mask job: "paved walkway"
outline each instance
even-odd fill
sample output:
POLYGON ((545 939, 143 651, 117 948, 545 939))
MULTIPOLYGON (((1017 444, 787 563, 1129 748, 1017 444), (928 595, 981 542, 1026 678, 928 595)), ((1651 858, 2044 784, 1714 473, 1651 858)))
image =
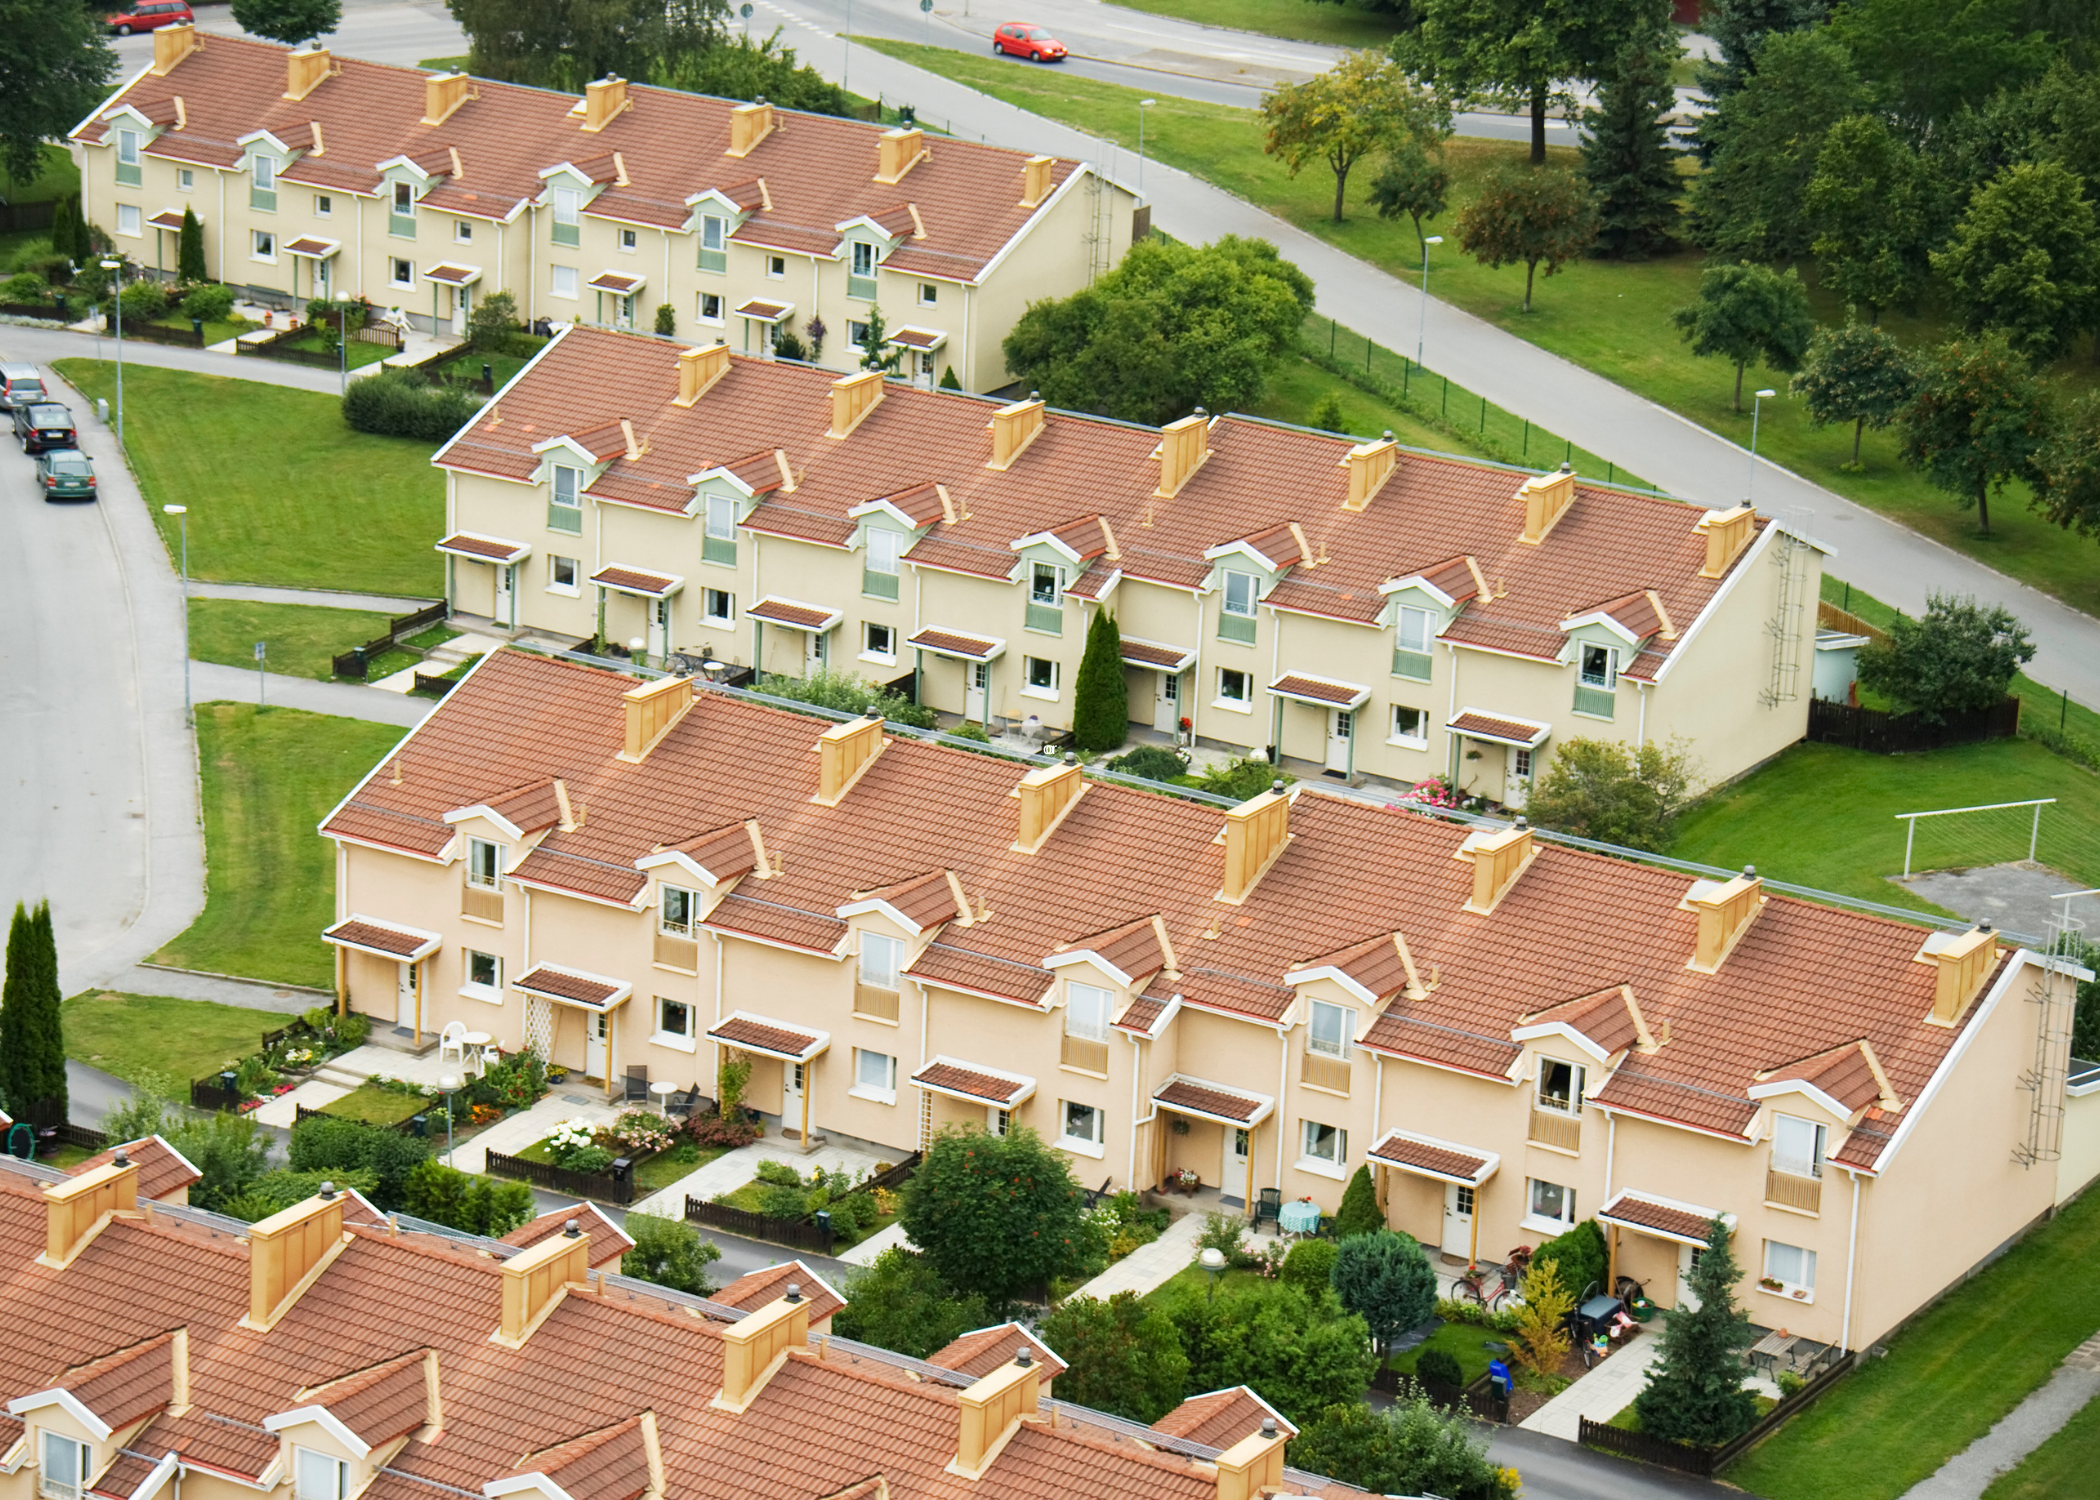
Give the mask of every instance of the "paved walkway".
POLYGON ((2051 1379, 1992 1427, 1990 1431, 1947 1462, 1939 1471, 1907 1492, 1903 1500, 1978 1500, 1996 1478, 2018 1466, 2024 1459, 2071 1420, 2100 1390, 2100 1333, 2069 1353, 2051 1379))
MULTIPOLYGON (((127 341, 123 349, 124 364, 153 366, 279 385, 339 396, 342 383, 337 373, 275 360, 236 357, 203 350, 127 341)), ((10 326, 0 331, 0 344, 5 344, 10 359, 29 359, 41 364, 60 359, 95 359, 98 341, 93 335, 67 330, 10 326)), ((117 341, 106 336, 99 341, 101 358, 115 360, 117 341)), ((104 485, 107 489, 106 470, 98 463, 98 473, 105 474, 104 485)), ((92 414, 92 401, 83 410, 92 414)))
POLYGON ((1617 1351, 1519 1424, 1522 1428, 1575 1442, 1581 1417, 1596 1422, 1607 1422, 1630 1405, 1646 1385, 1648 1370, 1663 1349, 1659 1323, 1635 1337, 1631 1344, 1617 1351))
POLYGON ((186 971, 141 963, 108 976, 96 987, 119 992, 213 1002, 292 1015, 300 1014, 320 1004, 333 1008, 333 994, 304 988, 186 971))
POLYGON ((193 597, 294 604, 377 611, 392 614, 412 613, 433 603, 431 599, 252 584, 210 582, 192 579, 188 587, 193 597))
POLYGON ((259 674, 253 670, 217 663, 191 662, 193 696, 198 703, 221 700, 254 704, 258 697, 258 676, 267 677, 260 689, 266 706, 295 708, 326 715, 357 718, 411 727, 419 723, 436 704, 433 700, 406 697, 367 686, 293 677, 275 673, 259 674))
POLYGON ((1159 1238, 1138 1248, 1072 1293, 1104 1300, 1121 1291, 1131 1291, 1141 1296, 1165 1283, 1195 1260, 1204 1226, 1204 1215, 1190 1212, 1172 1223, 1159 1238))

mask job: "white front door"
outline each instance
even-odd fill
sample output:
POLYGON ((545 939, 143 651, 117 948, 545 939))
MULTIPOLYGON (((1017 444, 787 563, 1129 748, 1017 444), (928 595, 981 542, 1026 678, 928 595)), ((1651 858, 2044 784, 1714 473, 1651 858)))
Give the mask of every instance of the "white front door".
POLYGON ((824 668, 828 656, 827 637, 824 632, 805 632, 806 646, 804 668, 806 677, 815 675, 824 668))
POLYGON ((610 1081, 607 1070, 609 1061, 608 1050, 609 1012, 596 1012, 586 1014, 586 1049, 585 1076, 610 1081))
POLYGON ((781 1109, 782 1129, 799 1131, 801 1126, 805 1080, 804 1075, 805 1063, 784 1063, 783 1068, 783 1099, 781 1109))
POLYGON ((1677 1308, 1686 1311, 1697 1311, 1701 1301, 1691 1288, 1689 1277, 1704 1252, 1704 1247, 1680 1245, 1677 1284, 1677 1308))
POLYGON ((399 963, 398 967, 396 1026, 413 1029, 417 1026, 417 998, 418 966, 412 963, 399 963))
POLYGON ((514 624, 513 614, 514 606, 516 565, 497 564, 495 570, 495 592, 492 618, 494 622, 507 628, 514 624))
POLYGON ((1156 674, 1155 713, 1152 727, 1157 731, 1171 734, 1179 731, 1181 675, 1162 671, 1156 674))
POLYGON ((1227 1125, 1224 1129, 1225 1145, 1221 1176, 1221 1193, 1227 1198, 1244 1203, 1244 1197, 1248 1190, 1248 1170, 1250 1150, 1250 1130, 1227 1125))
POLYGON ((667 659, 671 648, 671 602, 668 597, 652 601, 650 612, 650 653, 653 659, 660 664, 667 659))
POLYGON ((1472 1254, 1473 1219, 1476 1188, 1456 1183, 1446 1183, 1441 1248, 1445 1254, 1470 1258, 1472 1254))
POLYGON ((989 684, 990 664, 985 662, 965 663, 966 689, 964 717, 969 720, 982 722, 986 716, 986 696, 989 684))
POLYGON ((1331 710, 1329 717, 1325 763, 1327 769, 1347 774, 1353 770, 1351 750, 1354 714, 1347 710, 1331 710))
POLYGON ((1531 783, 1535 752, 1530 749, 1512 746, 1508 747, 1504 799, 1505 805, 1513 809, 1522 809, 1526 804, 1531 783))

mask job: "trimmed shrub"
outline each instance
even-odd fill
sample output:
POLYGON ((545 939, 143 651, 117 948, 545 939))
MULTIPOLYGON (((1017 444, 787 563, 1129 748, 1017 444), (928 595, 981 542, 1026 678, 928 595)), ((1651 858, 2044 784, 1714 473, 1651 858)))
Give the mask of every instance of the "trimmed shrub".
POLYGON ((1333 1242, 1319 1239, 1306 1239, 1294 1244, 1285 1257, 1278 1278, 1315 1296, 1329 1285, 1339 1249, 1333 1242))
POLYGON ((341 399, 344 419, 354 430, 441 444, 474 418, 481 404, 478 398, 462 387, 447 383, 432 384, 420 371, 387 368, 354 381, 341 399))
POLYGON ((1184 774, 1188 769, 1179 756, 1167 748, 1155 745, 1142 745, 1123 755, 1109 760, 1106 764, 1107 770, 1157 781, 1167 781, 1184 774))
POLYGON ((1385 1213, 1377 1202, 1375 1187, 1368 1165, 1358 1167, 1348 1184, 1335 1219, 1336 1239, 1344 1239, 1357 1235, 1377 1232, 1387 1228, 1385 1213))
POLYGON ((1287 788, 1296 778, 1261 757, 1246 757, 1212 766, 1202 774, 1200 789, 1238 801, 1245 801, 1271 789, 1272 783, 1281 781, 1287 788))
POLYGON ((124 316, 141 321, 148 321, 166 312, 169 301, 168 293, 158 282, 142 280, 133 282, 123 288, 119 298, 124 316))
POLYGON ((1577 1224, 1561 1235, 1538 1247, 1531 1260, 1534 1266, 1543 1261, 1553 1261, 1559 1264, 1561 1283, 1571 1297, 1578 1299, 1610 1290, 1603 1285, 1608 1272, 1608 1250, 1602 1230, 1593 1218, 1577 1224))
POLYGON ((367 1169, 374 1173, 373 1203, 388 1212, 404 1205, 407 1178, 417 1165, 432 1155, 427 1141, 371 1127, 353 1120, 321 1116, 299 1122, 292 1131, 288 1154, 290 1168, 296 1172, 367 1169))
POLYGON ((661 336, 673 336, 676 332, 676 312, 672 304, 667 302, 658 304, 654 316, 654 332, 661 336))
POLYGON ((1454 1386, 1462 1385, 1462 1369, 1456 1357, 1443 1349, 1432 1349, 1422 1352, 1417 1361, 1415 1371, 1417 1378, 1423 1382, 1454 1386))
POLYGON ((946 731, 951 737, 981 743, 990 743, 990 736, 981 724, 975 721, 966 720, 946 731))
POLYGON ((0 302, 23 304, 41 303, 50 297, 50 288, 41 276, 26 271, 15 274, 0 284, 0 302))

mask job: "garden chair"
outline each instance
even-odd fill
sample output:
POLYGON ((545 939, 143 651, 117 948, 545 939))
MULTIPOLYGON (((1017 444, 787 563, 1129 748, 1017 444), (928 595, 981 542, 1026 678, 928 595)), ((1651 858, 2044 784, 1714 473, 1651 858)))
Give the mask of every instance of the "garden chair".
POLYGON ((1259 1190, 1255 1221, 1256 1229, 1264 1222, 1274 1223, 1278 1221, 1281 1207, 1280 1189, 1272 1187, 1259 1190))
POLYGON ((648 1071, 646 1065, 630 1065, 626 1070, 625 1081, 624 1102, 631 1105, 637 1104, 646 1105, 648 1101, 648 1071))
POLYGON ((467 1030, 464 1024, 456 1020, 447 1023, 440 1034, 438 1056, 440 1062, 445 1061, 448 1057, 464 1065, 465 1059, 464 1040, 467 1030))
POLYGON ((696 1087, 675 1091, 666 1104, 666 1113, 668 1117, 690 1120, 699 1098, 696 1087))

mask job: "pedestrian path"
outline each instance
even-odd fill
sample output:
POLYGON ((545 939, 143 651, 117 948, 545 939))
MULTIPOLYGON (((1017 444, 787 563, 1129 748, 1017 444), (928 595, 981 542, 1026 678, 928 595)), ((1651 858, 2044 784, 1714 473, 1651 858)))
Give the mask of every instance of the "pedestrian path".
POLYGON ((1903 1500, 1979 1500, 1995 1479, 2019 1465, 2027 1456, 2067 1424, 2100 1390, 2100 1333, 2069 1353, 2049 1381, 2031 1394, 1986 1433, 1942 1466, 1937 1472, 1908 1491, 1903 1500))
POLYGON ((107 977, 97 988, 124 993, 198 1000, 295 1015, 317 1006, 334 1007, 334 996, 329 992, 143 964, 137 964, 107 977))
POLYGON ((432 700, 378 692, 369 686, 318 681, 272 673, 263 674, 230 665, 193 661, 190 665, 193 696, 198 703, 217 700, 252 703, 260 698, 267 706, 290 707, 325 715, 358 718, 410 727, 420 723, 435 704, 432 700), (258 676, 266 679, 259 687, 258 676))
POLYGON ((1073 1295, 1106 1300, 1117 1292, 1130 1291, 1141 1296, 1164 1284, 1196 1259, 1200 1237, 1204 1228, 1204 1216, 1191 1212, 1174 1221, 1159 1238, 1136 1249, 1095 1278, 1076 1289, 1073 1295))
POLYGON ((1649 1369, 1661 1352, 1663 1342, 1658 1324, 1610 1356, 1519 1424, 1524 1428, 1573 1442, 1578 1439, 1581 1419, 1605 1423, 1629 1406, 1645 1387, 1649 1369))
POLYGON ((255 602, 283 603, 376 611, 392 614, 412 613, 433 603, 433 599, 242 583, 222 583, 193 579, 187 584, 192 597, 227 599, 255 602))
POLYGON ((588 1092, 579 1093, 576 1088, 566 1085, 558 1087, 529 1108, 506 1117, 455 1148, 451 1164, 465 1172, 485 1172, 487 1154, 491 1151, 513 1156, 547 1136, 557 1124, 570 1120, 582 1120, 594 1126, 610 1125, 622 1110, 620 1106, 605 1100, 596 1086, 587 1086, 588 1092))

